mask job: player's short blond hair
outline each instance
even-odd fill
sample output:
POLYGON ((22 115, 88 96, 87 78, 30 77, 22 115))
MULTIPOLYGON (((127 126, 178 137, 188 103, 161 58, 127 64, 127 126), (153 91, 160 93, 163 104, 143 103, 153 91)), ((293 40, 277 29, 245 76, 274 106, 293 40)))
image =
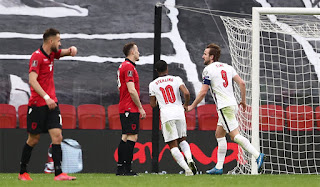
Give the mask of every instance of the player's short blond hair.
POLYGON ((210 49, 209 51, 209 55, 213 55, 214 56, 213 60, 215 61, 213 62, 219 61, 220 56, 221 52, 221 50, 219 46, 216 44, 212 43, 210 44, 205 48, 209 48, 210 49))

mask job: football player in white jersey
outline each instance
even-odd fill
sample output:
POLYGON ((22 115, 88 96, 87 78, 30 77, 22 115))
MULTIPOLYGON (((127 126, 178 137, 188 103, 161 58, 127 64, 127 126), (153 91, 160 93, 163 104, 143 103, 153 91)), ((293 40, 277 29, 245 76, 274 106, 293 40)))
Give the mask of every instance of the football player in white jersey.
POLYGON ((188 176, 194 175, 198 172, 194 162, 192 158, 190 147, 186 140, 187 132, 185 115, 190 99, 190 94, 184 83, 180 77, 168 75, 168 70, 167 63, 162 60, 155 63, 155 68, 158 73, 159 77, 151 82, 149 86, 150 103, 152 107, 156 107, 157 103, 159 104, 162 131, 165 142, 169 145, 172 156, 174 157, 176 161, 185 171, 185 175, 188 176), (183 105, 181 100, 180 91, 183 93, 185 101, 183 105), (178 145, 179 145, 185 156, 188 162, 186 162, 183 155, 179 150, 178 145))
POLYGON ((254 156, 258 165, 258 172, 261 172, 263 162, 265 155, 254 148, 250 141, 239 133, 238 126, 238 122, 236 118, 236 114, 238 109, 237 102, 235 98, 232 83, 233 80, 239 85, 241 94, 241 100, 240 104, 245 111, 246 107, 246 90, 245 83, 236 72, 233 67, 225 63, 218 62, 221 50, 219 46, 212 43, 207 46, 202 57, 206 66, 203 71, 202 78, 203 76, 203 83, 200 91, 193 103, 188 107, 188 111, 194 109, 203 99, 209 89, 216 104, 219 118, 215 134, 218 144, 217 163, 215 167, 205 172, 209 174, 223 174, 223 165, 227 150, 226 132, 228 133, 232 140, 254 156))

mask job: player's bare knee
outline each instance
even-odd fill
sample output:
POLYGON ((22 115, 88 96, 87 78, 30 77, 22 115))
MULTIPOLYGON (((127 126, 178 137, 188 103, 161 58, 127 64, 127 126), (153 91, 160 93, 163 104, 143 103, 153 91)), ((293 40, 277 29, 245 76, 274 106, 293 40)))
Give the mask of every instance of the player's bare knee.
POLYGON ((27 144, 32 147, 33 147, 38 144, 38 143, 40 139, 40 134, 35 135, 31 134, 30 133, 27 140, 27 144))
POLYGON ((36 146, 38 144, 39 140, 40 139, 28 139, 27 142, 28 145, 32 147, 36 146))
POLYGON ((136 134, 128 134, 127 136, 127 140, 128 140, 132 141, 137 142, 138 138, 138 135, 136 134))
POLYGON ((127 140, 127 134, 122 134, 122 138, 121 136, 122 141, 126 142, 127 140))
POLYGON ((219 133, 216 131, 215 136, 217 138, 221 138, 225 137, 225 134, 219 133))
POLYGON ((61 144, 61 143, 63 139, 63 138, 62 134, 59 134, 51 136, 52 142, 54 144, 61 144))
POLYGON ((182 143, 181 142, 186 140, 186 137, 181 137, 183 138, 178 138, 178 143, 182 143))
POLYGON ((231 140, 234 141, 234 136, 230 136, 231 140))

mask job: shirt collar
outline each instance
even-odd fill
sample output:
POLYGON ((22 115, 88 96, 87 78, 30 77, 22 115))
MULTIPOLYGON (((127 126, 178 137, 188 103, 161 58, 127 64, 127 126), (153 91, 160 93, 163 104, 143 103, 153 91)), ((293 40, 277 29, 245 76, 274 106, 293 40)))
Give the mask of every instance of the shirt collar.
POLYGON ((129 59, 127 58, 125 58, 125 60, 130 62, 130 63, 136 67, 136 64, 129 59))
POLYGON ((40 49, 40 51, 48 58, 50 59, 50 57, 44 50, 41 44, 40 49))

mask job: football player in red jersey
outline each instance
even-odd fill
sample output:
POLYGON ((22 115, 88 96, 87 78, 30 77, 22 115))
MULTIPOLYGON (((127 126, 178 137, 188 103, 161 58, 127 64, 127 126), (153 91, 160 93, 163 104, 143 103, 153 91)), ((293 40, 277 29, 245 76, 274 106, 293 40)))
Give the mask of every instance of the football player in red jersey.
POLYGON ((119 111, 120 115, 120 119, 122 127, 122 137, 118 147, 118 160, 117 171, 116 175, 127 175, 132 176, 137 175, 131 168, 131 164, 133 157, 133 152, 135 144, 138 138, 139 126, 139 115, 142 119, 146 117, 146 113, 142 106, 139 96, 140 96, 140 91, 139 78, 135 63, 139 60, 139 56, 140 54, 137 46, 134 42, 126 43, 123 48, 123 52, 126 57, 125 61, 120 65, 117 73, 118 77, 118 88, 120 92, 119 111))
POLYGON ((43 42, 42 46, 32 54, 29 64, 29 81, 31 92, 31 96, 28 103, 27 126, 28 138, 23 148, 20 166, 20 173, 18 177, 21 180, 32 180, 27 171, 27 165, 30 159, 33 147, 39 142, 40 137, 40 133, 49 133, 52 141, 52 157, 54 162, 55 172, 54 180, 73 180, 76 178, 63 173, 62 174, 61 165, 62 157, 61 142, 63 138, 62 135, 62 121, 55 91, 54 78, 53 80, 54 64, 54 60, 64 56, 75 56, 77 53, 77 47, 72 46, 67 49, 58 49, 61 45, 60 36, 60 32, 55 29, 51 28, 46 30, 43 36, 43 42))

